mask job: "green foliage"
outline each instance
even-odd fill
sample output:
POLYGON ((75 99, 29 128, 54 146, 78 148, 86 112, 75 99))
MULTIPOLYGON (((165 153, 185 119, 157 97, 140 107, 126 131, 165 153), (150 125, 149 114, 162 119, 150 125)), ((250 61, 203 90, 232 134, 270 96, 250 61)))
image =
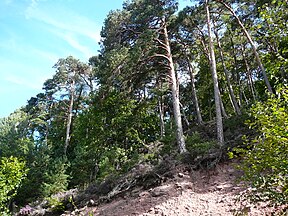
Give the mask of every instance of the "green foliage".
POLYGON ((53 162, 50 169, 47 170, 44 175, 45 175, 45 180, 42 185, 42 194, 44 197, 48 197, 59 192, 64 192, 67 188, 69 175, 66 174, 67 164, 66 159, 58 159, 53 162))
POLYGON ((287 12, 288 6, 287 1, 279 0, 273 0, 275 1, 266 2, 260 7, 258 9, 260 18, 266 21, 258 25, 259 32, 263 32, 260 39, 269 41, 269 42, 273 48, 273 52, 266 52, 264 56, 265 67, 266 67, 273 85, 278 86, 283 83, 287 83, 288 76, 287 75, 288 63, 287 58, 288 60, 287 50, 288 52, 288 38, 286 33, 288 29, 286 21, 287 19, 287 12), (268 25, 268 27, 265 26, 268 25))
POLYGON ((14 157, 8 157, 10 158, 2 157, 0 161, 0 212, 3 213, 8 213, 8 210, 7 205, 11 199, 15 196, 20 185, 23 180, 26 176, 27 170, 25 167, 25 163, 14 157))
POLYGON ((60 198, 51 196, 52 197, 48 197, 47 199, 48 203, 48 207, 52 209, 51 210, 55 213, 57 212, 58 213, 64 212, 65 208, 64 204, 62 200, 60 198))
MULTIPOLYGON (((27 172, 20 171, 14 183, 19 179, 22 172, 21 187, 11 185, 10 191, 1 196, 4 207, 12 196, 20 206, 38 197, 49 197, 70 187, 81 186, 103 179, 109 175, 125 172, 139 161, 158 162, 159 156, 173 156, 177 154, 173 108, 169 86, 171 82, 168 70, 167 59, 163 31, 165 17, 171 49, 179 83, 179 97, 187 131, 195 118, 195 102, 191 97, 191 80, 186 79, 189 69, 188 59, 194 67, 195 86, 200 108, 204 121, 214 121, 215 113, 212 78, 207 47, 206 17, 201 3, 197 6, 186 7, 182 12, 176 14, 178 3, 174 0, 153 1, 149 0, 133 0, 124 2, 123 9, 110 12, 101 31, 101 53, 89 59, 89 66, 70 56, 57 62, 54 66, 56 74, 44 83, 44 92, 32 97, 25 108, 14 112, 8 117, 0 120, 0 158, 13 156, 24 160, 28 171, 27 178, 22 181, 27 172), (162 109, 165 125, 165 135, 159 142, 160 126, 159 105, 162 109), (63 159, 65 136, 68 146, 65 159, 63 159), (68 129, 68 116, 72 117, 68 129), (14 196, 17 188, 18 194, 14 196)), ((251 142, 246 149, 239 149, 234 152, 244 154, 245 160, 243 165, 246 180, 251 181, 259 194, 280 203, 285 201, 287 194, 287 135, 287 90, 282 89, 277 97, 271 97, 265 105, 260 103, 251 108, 252 120, 249 124, 253 130, 258 130, 258 137, 251 142)), ((273 88, 284 86, 287 82, 288 57, 287 18, 287 2, 282 0, 234 2, 237 13, 253 37, 273 88)), ((212 13, 211 17, 219 33, 229 77, 237 100, 243 112, 257 99, 267 99, 263 77, 259 72, 251 47, 240 32, 235 20, 225 13, 212 13)), ((224 107, 230 118, 224 121, 225 138, 229 147, 240 145, 239 135, 249 133, 243 123, 246 115, 235 117, 227 89, 227 81, 223 73, 223 65, 218 61, 217 65, 219 86, 224 107)), ((194 162, 212 160, 222 154, 217 143, 203 138, 196 132, 186 138, 188 152, 194 162)), ((64 210, 61 201, 53 198, 49 201, 55 210, 64 210)), ((220 4, 211 1, 211 10, 220 12, 220 4)), ((212 138, 215 132, 211 130, 205 138, 212 138)), ((219 49, 215 49, 216 60, 220 59, 219 49)), ((204 130, 209 130, 214 124, 209 127, 203 126, 204 130)), ((197 128, 203 135, 202 126, 197 128)), ((14 166, 14 171, 21 167, 14 166)))
POLYGON ((77 145, 74 150, 75 158, 72 162, 72 168, 71 166, 73 180, 72 184, 95 182, 96 178, 103 178, 112 172, 122 172, 126 170, 136 162, 139 154, 143 152, 146 147, 145 143, 153 142, 157 137, 157 118, 153 109, 154 105, 146 102, 138 102, 116 91, 109 92, 100 92, 99 95, 95 95, 95 101, 98 102, 76 120, 74 133, 75 137, 78 141, 77 145), (103 93, 106 99, 101 99, 103 93))
POLYGON ((16 201, 18 205, 24 205, 35 200, 36 198, 40 197, 44 197, 42 187, 43 183, 48 181, 46 177, 45 173, 49 172, 50 169, 55 169, 51 167, 51 166, 53 159, 52 157, 51 159, 51 152, 48 147, 44 145, 39 143, 37 147, 37 148, 32 150, 29 157, 26 161, 26 165, 29 169, 28 174, 27 172, 27 177, 23 182, 20 188, 19 188, 17 196, 15 197, 15 201, 16 201))
MULTIPOLYGON (((250 128, 248 128, 250 127, 244 123, 250 118, 248 114, 243 109, 242 115, 238 116, 232 116, 227 119, 224 120, 224 131, 225 139, 227 140, 226 145, 228 151, 234 148, 234 152, 236 147, 243 147, 243 135, 251 135, 255 134, 255 130, 250 128)), ((230 153, 228 154, 232 154, 234 153, 230 153)))
POLYGON ((11 114, 6 118, 0 119, 0 156, 10 157, 11 155, 19 157, 27 157, 31 148, 32 145, 33 147, 33 143, 30 138, 28 138, 29 135, 28 116, 26 113, 21 110, 17 110, 11 114))
POLYGON ((247 121, 251 128, 256 128, 260 134, 248 144, 248 149, 242 150, 244 158, 244 161, 241 167, 245 173, 244 180, 252 183, 252 190, 248 197, 253 201, 260 201, 262 200, 269 201, 274 204, 283 204, 288 202, 288 145, 287 147, 288 139, 288 88, 279 89, 277 96, 272 96, 264 103, 257 102, 251 109, 251 114, 255 121, 247 121))
POLYGON ((198 132, 194 132, 194 133, 186 138, 186 141, 187 149, 193 157, 202 156, 207 154, 213 150, 218 148, 217 142, 210 141, 206 141, 202 140, 199 133, 198 132))
POLYGON ((160 151, 160 153, 163 157, 166 154, 170 155, 171 153, 177 149, 176 142, 176 135, 174 131, 173 133, 173 129, 167 128, 166 127, 166 132, 164 137, 161 140, 162 143, 164 144, 160 151))
POLYGON ((233 131, 239 128, 240 127, 245 126, 245 119, 249 118, 247 117, 249 116, 245 113, 240 116, 236 115, 238 116, 233 116, 227 119, 224 119, 224 123, 223 121, 224 126, 224 130, 227 129, 231 130, 232 131, 233 131))

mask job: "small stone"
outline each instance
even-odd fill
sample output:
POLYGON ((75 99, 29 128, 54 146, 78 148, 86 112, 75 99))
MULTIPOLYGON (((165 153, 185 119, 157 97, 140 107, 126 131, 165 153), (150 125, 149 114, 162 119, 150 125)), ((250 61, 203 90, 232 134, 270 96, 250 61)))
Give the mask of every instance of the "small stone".
POLYGON ((149 192, 145 191, 140 193, 139 192, 139 197, 144 197, 149 195, 149 192))
POLYGON ((218 202, 219 203, 224 203, 224 197, 223 199, 219 199, 218 202))
POLYGON ((227 170, 229 173, 233 173, 235 170, 232 168, 231 168, 227 170))
POLYGON ((161 190, 157 189, 159 190, 155 189, 150 192, 150 193, 152 197, 157 197, 162 196, 167 194, 168 193, 162 190, 161 190))
POLYGON ((182 173, 178 173, 178 176, 181 178, 185 177, 184 176, 184 174, 182 173))
POLYGON ((215 187, 219 190, 221 190, 225 187, 222 185, 218 185, 215 187))
POLYGON ((199 198, 200 201, 208 202, 207 201, 205 198, 199 198))
POLYGON ((154 208, 150 208, 148 211, 149 213, 153 213, 154 212, 154 208))
POLYGON ((92 199, 90 199, 88 203, 88 206, 94 206, 95 205, 95 201, 92 199))
POLYGON ((178 183, 175 183, 176 188, 182 188, 182 185, 181 184, 177 182, 178 183))
POLYGON ((161 214, 162 213, 160 209, 155 209, 154 213, 157 214, 161 214))

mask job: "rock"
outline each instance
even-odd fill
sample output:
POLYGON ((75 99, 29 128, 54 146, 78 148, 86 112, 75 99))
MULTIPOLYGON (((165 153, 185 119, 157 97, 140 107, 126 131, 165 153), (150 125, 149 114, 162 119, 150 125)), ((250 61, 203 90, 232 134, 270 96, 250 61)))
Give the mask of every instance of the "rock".
POLYGON ((163 212, 159 209, 155 209, 154 212, 156 214, 161 214, 163 212))
POLYGON ((180 183, 176 182, 175 184, 176 188, 181 189, 182 189, 182 185, 180 183))
POLYGON ((163 191, 158 189, 159 190, 154 189, 156 190, 152 190, 150 193, 152 197, 159 197, 160 196, 167 195, 167 192, 163 191))
POLYGON ((148 212, 148 213, 153 214, 154 212, 154 208, 153 207, 149 209, 148 212))
POLYGON ((183 178, 184 176, 184 174, 182 173, 178 173, 178 177, 183 178))
POLYGON ((222 185, 218 185, 217 184, 216 189, 221 190, 225 187, 222 185))
POLYGON ((95 206, 96 204, 94 200, 92 199, 90 199, 87 204, 89 207, 95 206))
POLYGON ((217 201, 219 203, 224 203, 225 202, 225 198, 222 198, 217 201))
POLYGON ((149 192, 145 191, 144 191, 140 193, 139 192, 139 197, 142 197, 149 196, 149 192))
POLYGON ((236 171, 232 168, 230 168, 226 171, 228 171, 228 173, 232 173, 236 171))

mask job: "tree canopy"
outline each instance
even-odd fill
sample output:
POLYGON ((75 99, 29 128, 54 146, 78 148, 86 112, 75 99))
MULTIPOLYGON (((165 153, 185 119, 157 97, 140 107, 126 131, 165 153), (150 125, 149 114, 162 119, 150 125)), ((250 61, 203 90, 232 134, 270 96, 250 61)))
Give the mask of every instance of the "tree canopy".
POLYGON ((44 82, 42 91, 9 116, 0 120, 0 155, 1 161, 0 184, 6 186, 0 190, 0 207, 6 211, 9 201, 13 198, 20 206, 38 198, 48 197, 55 193, 76 187, 84 187, 112 173, 123 173, 140 161, 150 158, 157 160, 166 154, 172 154, 175 150, 182 154, 190 154, 196 158, 202 145, 191 144, 191 132, 194 127, 199 128, 212 125, 213 133, 206 147, 217 148, 221 156, 234 146, 230 146, 229 138, 224 121, 238 117, 244 121, 250 112, 250 123, 255 131, 262 134, 250 143, 243 144, 247 167, 252 166, 251 170, 247 169, 246 178, 253 181, 256 188, 266 183, 263 193, 269 192, 269 198, 280 203, 287 201, 287 115, 288 49, 287 0, 257 1, 242 0, 232 1, 216 0, 194 1, 194 6, 188 6, 179 11, 177 0, 131 0, 123 2, 123 8, 110 12, 104 22, 101 34, 101 50, 86 63, 71 56, 59 59, 54 66, 55 74, 44 82), (284 196, 276 194, 280 186, 284 196), (4 181, 11 182, 9 189, 4 181), (261 158, 262 153, 265 149, 265 157, 261 158), (12 182, 11 175, 17 176, 12 182), (158 149, 160 142, 163 149, 158 149))

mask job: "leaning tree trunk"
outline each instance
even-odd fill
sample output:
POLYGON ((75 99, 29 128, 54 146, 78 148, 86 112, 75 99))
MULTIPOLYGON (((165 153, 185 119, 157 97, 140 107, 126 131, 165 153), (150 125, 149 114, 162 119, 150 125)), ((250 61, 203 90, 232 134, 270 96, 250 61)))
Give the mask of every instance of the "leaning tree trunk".
POLYGON ((214 49, 213 39, 211 33, 210 15, 208 3, 208 0, 206 0, 205 5, 207 20, 207 24, 209 41, 210 59, 210 63, 213 81, 214 89, 215 104, 216 110, 216 115, 217 133, 217 137, 219 145, 222 146, 224 145, 224 139, 223 126, 221 110, 221 104, 220 93, 218 84, 218 80, 216 68, 216 63, 214 49))
POLYGON ((243 24, 240 19, 232 8, 222 0, 215 0, 220 3, 224 6, 224 7, 228 9, 233 16, 237 21, 249 42, 252 48, 254 54, 256 58, 257 63, 260 68, 262 72, 263 77, 269 92, 273 94, 273 91, 266 73, 266 71, 263 65, 259 55, 257 51, 257 49, 250 35, 243 24))
POLYGON ((220 40, 216 29, 215 28, 214 33, 216 37, 217 42, 219 50, 221 61, 227 83, 228 88, 234 110, 235 111, 237 115, 241 115, 241 112, 236 99, 232 85, 230 79, 228 70, 227 70, 224 58, 224 56, 220 40))
POLYGON ((179 95, 176 76, 173 60, 169 41, 168 36, 167 28, 165 19, 163 17, 162 21, 163 31, 163 44, 161 41, 161 45, 164 46, 164 50, 166 51, 166 55, 162 56, 164 55, 159 54, 158 56, 161 56, 165 58, 168 62, 169 77, 171 82, 170 85, 172 93, 173 111, 176 127, 176 134, 177 142, 179 149, 180 153, 183 153, 187 151, 186 148, 183 130, 181 117, 180 106, 179 95))

